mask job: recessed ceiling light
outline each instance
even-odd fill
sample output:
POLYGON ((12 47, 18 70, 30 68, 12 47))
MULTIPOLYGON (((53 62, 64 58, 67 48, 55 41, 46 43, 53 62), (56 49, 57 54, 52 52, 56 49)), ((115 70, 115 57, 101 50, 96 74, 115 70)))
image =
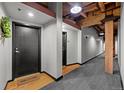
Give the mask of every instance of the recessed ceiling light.
POLYGON ((79 6, 76 6, 72 7, 70 11, 72 11, 70 12, 75 14, 81 12, 82 8, 79 6))
POLYGON ((33 17, 34 15, 34 14, 30 12, 29 11, 28 16, 33 17))

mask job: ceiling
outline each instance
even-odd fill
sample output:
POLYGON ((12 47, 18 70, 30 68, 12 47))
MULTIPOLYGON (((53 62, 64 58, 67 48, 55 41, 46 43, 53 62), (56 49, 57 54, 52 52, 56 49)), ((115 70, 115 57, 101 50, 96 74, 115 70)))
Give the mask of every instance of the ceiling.
MULTIPOLYGON (((89 27, 91 26, 98 31, 98 33, 104 32, 105 29, 104 26, 106 20, 113 18, 114 22, 114 29, 115 33, 117 32, 118 24, 118 20, 120 17, 120 3, 118 2, 63 2, 63 20, 66 20, 81 27, 89 27), (70 11, 73 6, 75 6, 76 5, 80 6, 82 7, 82 11, 80 13, 76 14, 72 14, 70 11)), ((43 2, 41 4, 41 2, 38 4, 42 5, 50 10, 52 10, 50 6, 49 8, 49 5, 53 5, 52 1, 51 3, 43 2)), ((54 10, 53 12, 55 12, 54 10)))
MULTIPOLYGON (((106 20, 110 20, 110 19, 114 20, 114 29, 115 35, 117 32, 118 24, 118 20, 120 17, 120 3, 118 2, 63 2, 63 20, 65 20, 74 24, 78 26, 83 28, 86 27, 93 27, 97 30, 98 34, 101 33, 103 33, 105 29, 104 25, 106 20), (82 11, 80 13, 74 14, 71 13, 70 10, 75 5, 81 6, 82 7, 82 11)), ((10 16, 14 19, 18 20, 25 21, 38 24, 44 24, 53 19, 55 19, 54 18, 42 12, 28 6, 22 3, 4 3, 4 5, 9 16, 10 16), (35 16, 33 17, 35 18, 31 18, 28 16, 27 15, 28 12, 33 12, 35 16), (18 10, 20 9, 21 11, 18 10)), ((52 2, 38 2, 36 3, 50 10, 51 12, 55 13, 55 6, 56 4, 52 2)))
POLYGON ((91 26, 95 28, 99 33, 102 32, 104 32, 104 28, 105 20, 103 20, 109 17, 110 20, 110 17, 113 18, 114 22, 114 28, 115 32, 117 32, 118 22, 117 24, 119 17, 120 19, 120 3, 118 2, 66 2, 64 3, 63 4, 63 18, 74 23, 75 24, 76 24, 82 27, 87 27, 91 26), (80 6, 82 7, 82 11, 80 13, 76 14, 72 14, 70 11, 70 9, 74 6, 76 5, 80 6), (97 19, 98 21, 96 21, 97 19), (99 21, 99 23, 97 22, 99 21))
POLYGON ((22 3, 13 2, 12 4, 12 2, 10 3, 6 2, 8 3, 3 3, 5 9, 7 13, 12 19, 17 20, 18 20, 30 23, 35 24, 41 25, 46 23, 50 21, 51 20, 56 19, 42 12, 28 6, 22 3), (34 16, 32 17, 28 16, 29 11, 30 12, 34 14, 34 16))

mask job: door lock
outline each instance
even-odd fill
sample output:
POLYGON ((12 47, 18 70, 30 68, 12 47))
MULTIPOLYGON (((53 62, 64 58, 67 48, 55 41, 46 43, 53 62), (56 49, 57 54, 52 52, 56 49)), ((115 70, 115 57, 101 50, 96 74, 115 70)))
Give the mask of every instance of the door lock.
POLYGON ((20 53, 21 52, 16 50, 16 53, 20 53))
POLYGON ((19 52, 17 47, 15 52, 18 53, 20 53, 20 50, 19 52))

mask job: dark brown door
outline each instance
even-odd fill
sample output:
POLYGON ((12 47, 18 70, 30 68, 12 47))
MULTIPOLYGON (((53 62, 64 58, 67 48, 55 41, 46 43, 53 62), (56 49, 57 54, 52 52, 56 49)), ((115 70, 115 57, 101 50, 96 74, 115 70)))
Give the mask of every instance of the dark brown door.
POLYGON ((40 58, 39 53, 40 49, 39 51, 39 46, 40 32, 38 31, 41 31, 37 28, 24 26, 25 25, 15 24, 14 27, 13 39, 14 43, 13 41, 14 46, 13 50, 14 54, 14 61, 15 61, 13 66, 14 68, 13 67, 14 73, 14 78, 30 74, 34 73, 39 71, 40 60, 39 60, 40 58))
POLYGON ((67 65, 67 32, 63 32, 62 39, 63 37, 63 42, 62 46, 63 50, 63 55, 62 59, 63 61, 63 65, 67 65))

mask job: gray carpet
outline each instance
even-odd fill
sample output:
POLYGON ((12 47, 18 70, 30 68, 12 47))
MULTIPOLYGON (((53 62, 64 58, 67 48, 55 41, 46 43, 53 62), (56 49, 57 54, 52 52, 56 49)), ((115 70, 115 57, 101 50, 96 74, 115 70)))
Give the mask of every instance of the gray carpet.
POLYGON ((106 74, 104 71, 104 55, 101 55, 91 60, 87 63, 83 65, 81 65, 81 67, 75 70, 68 74, 69 75, 64 76, 64 78, 59 81, 52 83, 49 85, 41 89, 44 90, 118 90, 122 89, 120 79, 119 69, 117 61, 117 59, 114 60, 114 74, 112 75, 106 74))

